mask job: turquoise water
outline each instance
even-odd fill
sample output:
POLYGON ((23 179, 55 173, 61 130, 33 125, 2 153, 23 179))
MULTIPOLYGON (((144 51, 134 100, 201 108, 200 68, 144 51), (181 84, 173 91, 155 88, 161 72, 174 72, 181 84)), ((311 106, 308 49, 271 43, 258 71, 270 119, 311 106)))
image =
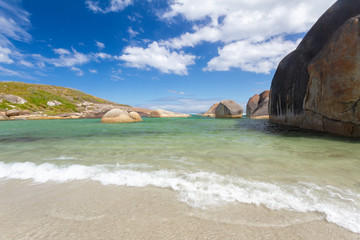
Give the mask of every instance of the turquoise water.
POLYGON ((360 233, 360 142, 353 140, 291 128, 281 128, 264 120, 236 119, 218 119, 194 117, 186 119, 146 119, 142 122, 125 124, 101 124, 98 119, 74 120, 10 121, 0 122, 0 179, 30 179, 39 183, 50 181, 64 182, 78 180, 90 180, 112 185, 140 187, 151 186, 171 189, 177 193, 179 200, 185 202, 194 207, 206 208, 213 205, 220 205, 239 202, 263 205, 271 209, 281 209, 303 212, 318 212, 324 215, 329 222, 333 222, 354 232, 360 233))

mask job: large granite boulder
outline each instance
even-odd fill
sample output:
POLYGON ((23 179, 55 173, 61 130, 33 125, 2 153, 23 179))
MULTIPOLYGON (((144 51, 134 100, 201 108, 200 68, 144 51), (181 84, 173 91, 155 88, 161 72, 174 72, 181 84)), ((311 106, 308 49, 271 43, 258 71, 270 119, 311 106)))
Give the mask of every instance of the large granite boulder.
POLYGON ((359 20, 356 16, 360 14, 360 0, 339 0, 321 17, 304 38, 296 50, 283 59, 279 65, 272 82, 269 107, 270 121, 278 123, 334 133, 347 136, 359 136, 359 126, 360 120, 357 116, 357 103, 359 99, 360 82, 359 73, 360 54, 359 43, 359 20))
POLYGON ((13 104, 22 104, 27 103, 27 100, 24 99, 18 96, 13 95, 9 94, 4 94, 6 95, 1 95, 0 98, 4 99, 4 100, 9 102, 13 104))
POLYGON ((213 104, 207 112, 202 115, 202 117, 215 117, 215 111, 217 107, 219 104, 220 103, 217 103, 213 104))
POLYGON ((1 112, 0 113, 0 121, 7 120, 8 120, 10 119, 6 116, 7 115, 1 112))
POLYGON ((240 104, 236 103, 235 101, 229 100, 223 100, 225 101, 221 101, 215 110, 215 117, 218 118, 242 118, 243 114, 243 109, 240 104))
POLYGON ((249 100, 247 104, 246 113, 251 118, 268 118, 269 114, 268 107, 270 91, 268 90, 265 91, 260 94, 261 95, 256 94, 252 97, 249 100))
POLYGON ((149 117, 152 118, 171 118, 182 117, 186 118, 187 117, 191 117, 191 115, 187 114, 179 113, 175 113, 173 112, 160 109, 156 110, 154 110, 150 113, 149 117))
POLYGON ((305 117, 301 127, 308 128, 349 136, 360 136, 360 60, 360 14, 358 16, 350 19, 336 32, 328 43, 310 63, 308 68, 310 76, 308 87, 304 102, 304 107, 305 117))
POLYGON ((103 116, 101 120, 102 123, 126 123, 142 121, 141 117, 135 112, 130 112, 130 113, 124 110, 118 109, 112 109, 103 116))

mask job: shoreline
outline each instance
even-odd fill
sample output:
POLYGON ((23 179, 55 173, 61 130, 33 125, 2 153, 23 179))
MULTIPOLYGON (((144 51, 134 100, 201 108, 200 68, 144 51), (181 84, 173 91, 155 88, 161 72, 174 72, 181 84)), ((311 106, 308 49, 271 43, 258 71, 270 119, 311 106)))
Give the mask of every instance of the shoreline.
POLYGON ((325 239, 360 239, 360 236, 334 224, 327 222, 322 214, 316 213, 303 213, 284 211, 273 211, 261 206, 242 204, 229 204, 204 210, 191 207, 177 199, 176 193, 168 189, 163 189, 152 187, 139 188, 114 186, 110 185, 104 186, 99 183, 90 181, 74 181, 63 183, 56 183, 52 182, 36 184, 28 180, 10 180, 0 179, 0 190, 5 197, 0 198, 0 218, 5 220, 0 223, 0 230, 4 239, 325 239))

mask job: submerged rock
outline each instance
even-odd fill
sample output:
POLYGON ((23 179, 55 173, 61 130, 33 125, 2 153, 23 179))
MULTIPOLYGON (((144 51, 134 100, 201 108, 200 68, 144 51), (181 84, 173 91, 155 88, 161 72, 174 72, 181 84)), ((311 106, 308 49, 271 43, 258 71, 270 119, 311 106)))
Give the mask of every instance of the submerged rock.
POLYGON ((113 109, 109 111, 102 117, 101 122, 104 123, 126 123, 142 121, 140 115, 135 112, 130 112, 130 113, 124 110, 118 109, 113 109))
POLYGON ((269 114, 268 107, 270 91, 268 90, 265 91, 260 94, 261 95, 256 94, 252 97, 249 100, 247 104, 246 113, 246 114, 252 118, 268 118, 269 114))
POLYGON ((149 116, 151 118, 167 118, 184 117, 191 117, 191 115, 187 114, 179 113, 175 113, 173 112, 160 109, 159 109, 151 112, 149 116))
POLYGON ((235 101, 229 100, 223 100, 225 101, 221 101, 215 110, 215 117, 218 118, 242 118, 243 114, 243 109, 240 104, 236 103, 235 101))
POLYGON ((202 117, 215 117, 215 111, 217 107, 219 104, 220 103, 217 103, 213 104, 207 112, 202 115, 202 117))
POLYGON ((359 76, 360 68, 360 58, 359 17, 355 17, 360 14, 360 0, 348 0, 346 1, 338 1, 321 17, 304 38, 296 50, 283 59, 279 65, 272 82, 271 89, 269 112, 271 121, 283 124, 292 125, 304 128, 334 133, 346 136, 360 136, 360 123, 359 102, 360 80, 359 76))

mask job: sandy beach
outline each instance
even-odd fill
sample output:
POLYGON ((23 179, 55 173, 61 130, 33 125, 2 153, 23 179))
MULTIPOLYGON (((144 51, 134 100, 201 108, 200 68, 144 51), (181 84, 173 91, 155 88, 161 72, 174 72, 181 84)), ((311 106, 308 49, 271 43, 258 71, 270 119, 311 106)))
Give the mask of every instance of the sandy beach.
POLYGON ((265 208, 244 204, 231 204, 221 207, 215 207, 205 210, 193 208, 184 203, 178 201, 175 193, 169 190, 149 187, 145 188, 137 188, 113 186, 104 186, 98 183, 89 181, 77 181, 66 183, 56 183, 34 184, 30 181, 12 180, 2 180, 0 184, 0 217, 1 221, 0 225, 1 239, 327 239, 360 239, 360 236, 338 226, 327 222, 321 214, 315 213, 301 213, 282 211, 271 211, 265 208))

